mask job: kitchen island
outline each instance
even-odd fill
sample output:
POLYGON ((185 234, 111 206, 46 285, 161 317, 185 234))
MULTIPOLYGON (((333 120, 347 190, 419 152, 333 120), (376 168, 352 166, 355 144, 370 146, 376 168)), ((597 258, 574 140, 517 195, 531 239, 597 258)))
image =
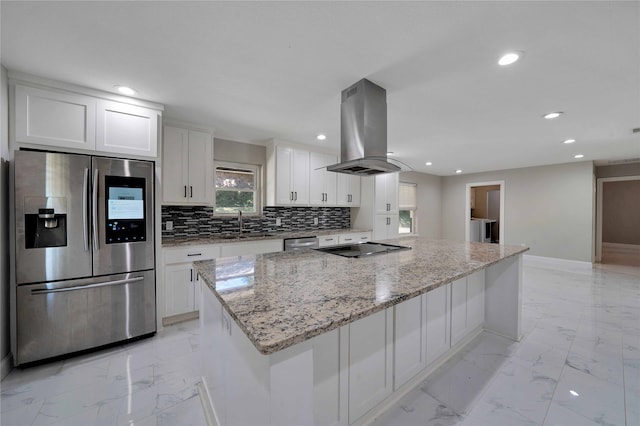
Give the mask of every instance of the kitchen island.
POLYGON ((384 242, 411 247, 411 250, 353 259, 315 251, 285 252, 217 259, 193 264, 204 282, 201 312, 203 366, 203 383, 219 424, 361 424, 373 418, 378 411, 409 390, 484 328, 516 340, 520 340, 521 254, 528 248, 487 244, 405 238, 384 242))

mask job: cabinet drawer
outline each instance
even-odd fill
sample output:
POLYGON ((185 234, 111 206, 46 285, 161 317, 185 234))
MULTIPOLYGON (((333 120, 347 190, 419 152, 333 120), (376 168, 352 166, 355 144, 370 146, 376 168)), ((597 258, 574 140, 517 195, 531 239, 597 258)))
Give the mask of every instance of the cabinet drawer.
POLYGON ((220 245, 201 245, 199 246, 195 246, 176 248, 169 248, 165 249, 165 264, 169 264, 189 262, 212 259, 220 257, 220 245))
POLYGON ((351 244, 359 242, 359 237, 355 234, 347 234, 345 235, 340 235, 339 239, 339 243, 342 244, 351 244))
POLYGON ((331 235, 327 236, 322 236, 318 238, 319 242, 319 247, 322 247, 336 245, 340 243, 340 237, 337 235, 331 235))

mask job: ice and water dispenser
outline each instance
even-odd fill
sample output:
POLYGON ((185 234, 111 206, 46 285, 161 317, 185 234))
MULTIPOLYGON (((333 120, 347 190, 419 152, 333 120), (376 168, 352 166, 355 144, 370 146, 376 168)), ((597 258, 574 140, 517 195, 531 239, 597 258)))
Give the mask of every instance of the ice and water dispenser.
POLYGON ((25 209, 25 249, 55 247, 67 246, 67 217, 66 198, 62 197, 27 197, 24 199, 25 209))

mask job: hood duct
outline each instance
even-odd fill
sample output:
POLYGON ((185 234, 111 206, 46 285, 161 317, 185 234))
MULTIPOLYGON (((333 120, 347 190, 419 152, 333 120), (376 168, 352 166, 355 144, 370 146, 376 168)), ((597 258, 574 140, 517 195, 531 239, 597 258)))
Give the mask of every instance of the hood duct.
POLYGON ((387 121, 386 90, 366 79, 363 79, 342 91, 341 110, 341 162, 327 167, 328 171, 365 176, 400 171, 401 168, 387 161, 387 121))

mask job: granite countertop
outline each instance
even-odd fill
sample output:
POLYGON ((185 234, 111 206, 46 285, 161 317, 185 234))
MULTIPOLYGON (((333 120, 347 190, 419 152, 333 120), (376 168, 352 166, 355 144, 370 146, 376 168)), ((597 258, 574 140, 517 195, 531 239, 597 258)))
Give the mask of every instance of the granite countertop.
POLYGON ((468 242, 470 243, 409 237, 384 242, 413 247, 409 250, 360 258, 347 258, 313 250, 272 253, 194 262, 195 269, 261 354, 270 354, 334 329, 471 274, 501 260, 527 251, 528 247, 468 242))
POLYGON ((370 230, 347 228, 333 229, 311 230, 300 231, 280 232, 254 233, 256 234, 246 233, 242 234, 242 239, 236 235, 218 236, 209 235, 205 236, 196 235, 188 237, 172 238, 164 238, 162 241, 162 247, 168 247, 225 243, 277 239, 299 238, 313 236, 318 236, 363 232, 370 232, 370 230))

